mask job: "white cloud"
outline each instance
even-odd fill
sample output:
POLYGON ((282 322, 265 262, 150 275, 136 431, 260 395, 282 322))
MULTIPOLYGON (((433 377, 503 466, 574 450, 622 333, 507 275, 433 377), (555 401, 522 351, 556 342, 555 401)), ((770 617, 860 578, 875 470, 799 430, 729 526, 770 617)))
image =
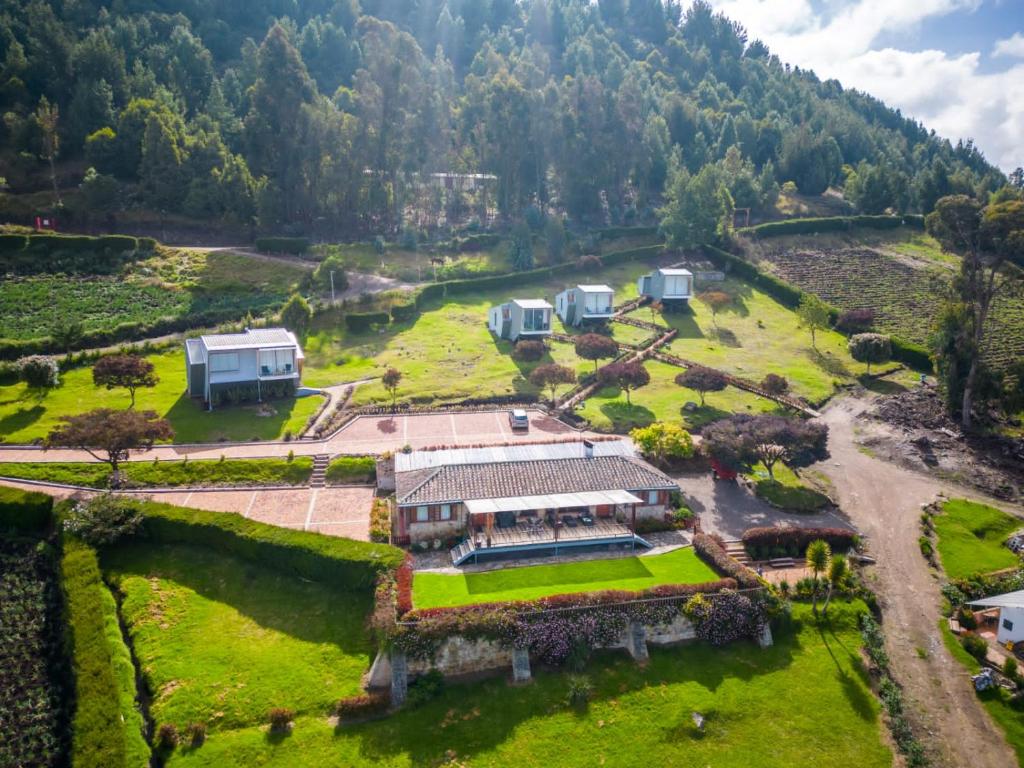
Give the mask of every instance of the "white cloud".
POLYGON ((1024 35, 1016 31, 1010 38, 1000 39, 995 43, 992 54, 995 58, 1002 56, 1007 57, 1024 58, 1024 35))
MULTIPOLYGON (((972 138, 991 161, 1008 171, 1024 162, 1020 136, 1024 135, 1024 64, 1015 65, 1001 72, 981 73, 979 52, 955 55, 939 50, 911 51, 878 47, 876 41, 884 34, 911 33, 927 18, 976 11, 982 0, 917 0, 911 4, 889 0, 844 0, 826 3, 827 12, 816 12, 807 0, 711 0, 713 6, 746 26, 751 39, 760 38, 784 61, 815 70, 819 77, 837 79, 845 86, 868 92, 951 140, 972 138)), ((997 42, 994 54, 1024 57, 1024 37, 1020 34, 997 42)))

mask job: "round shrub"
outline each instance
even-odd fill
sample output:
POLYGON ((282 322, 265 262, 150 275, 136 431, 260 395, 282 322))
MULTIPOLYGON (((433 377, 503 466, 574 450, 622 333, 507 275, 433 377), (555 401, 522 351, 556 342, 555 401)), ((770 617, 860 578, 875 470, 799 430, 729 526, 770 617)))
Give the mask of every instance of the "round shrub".
POLYGON ((158 727, 156 740, 158 747, 165 749, 172 749, 178 744, 180 739, 178 731, 175 725, 171 723, 164 723, 158 727))
POLYGON ((535 362, 541 359, 545 354, 547 350, 543 342, 534 340, 524 340, 516 343, 512 353, 513 359, 522 362, 535 362))
POLYGON ((193 722, 188 725, 186 729, 185 734, 190 746, 194 748, 202 745, 205 741, 207 729, 205 724, 200 722, 193 722))
POLYGON ((59 367, 55 358, 38 355, 23 358, 20 364, 19 373, 21 380, 33 388, 51 388, 59 385, 59 367))
POLYGON ((987 655, 988 649, 988 644, 983 638, 975 634, 966 634, 961 637, 961 643, 964 649, 971 655, 980 661, 984 661, 987 655))
POLYGON ((129 536, 138 531, 143 521, 140 506, 136 500, 107 493, 79 503, 66 515, 63 523, 64 529, 76 535, 89 544, 98 545, 110 544, 125 536, 129 536))
POLYGON ((278 733, 288 732, 295 713, 290 709, 282 707, 275 707, 269 711, 268 716, 271 732, 278 733))

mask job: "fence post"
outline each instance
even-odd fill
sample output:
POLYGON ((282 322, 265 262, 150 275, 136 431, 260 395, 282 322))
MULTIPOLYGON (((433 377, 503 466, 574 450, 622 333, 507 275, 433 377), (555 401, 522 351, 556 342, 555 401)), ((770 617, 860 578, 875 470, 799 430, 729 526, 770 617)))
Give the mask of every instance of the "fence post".
POLYGON ((529 682, 532 678, 529 655, 528 649, 524 648, 515 647, 512 651, 513 682, 517 684, 521 684, 529 682))
POLYGON ((641 663, 645 663, 649 657, 646 639, 647 639, 646 627, 642 624, 638 622, 630 622, 627 628, 627 649, 631 656, 637 661, 641 663))
POLYGON ((393 707, 399 707, 405 702, 407 693, 408 683, 407 661, 404 652, 397 651, 393 651, 390 658, 391 664, 391 703, 393 707))

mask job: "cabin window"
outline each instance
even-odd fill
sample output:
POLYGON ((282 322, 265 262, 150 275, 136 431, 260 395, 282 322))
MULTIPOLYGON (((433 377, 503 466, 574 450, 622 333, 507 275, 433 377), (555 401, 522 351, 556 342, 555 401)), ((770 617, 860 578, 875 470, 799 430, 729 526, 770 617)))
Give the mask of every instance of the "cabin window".
POLYGON ((293 361, 294 363, 293 351, 289 349, 279 349, 275 350, 260 350, 260 371, 262 376, 291 374, 293 371, 293 361))
POLYGON ((1013 622, 1006 619, 1002 619, 1002 628, 1008 631, 1013 631, 1013 622))
POLYGON ((549 324, 547 320, 547 313, 545 309, 526 309, 523 313, 523 329, 527 331, 544 331, 549 329, 549 324))
POLYGON ((567 295, 567 299, 569 304, 574 304, 575 302, 575 293, 570 291, 567 295))
POLYGON ((654 505, 658 503, 659 497, 659 492, 655 490, 652 490, 647 492, 648 505, 654 505))
POLYGON ((452 516, 451 505, 449 504, 440 504, 439 520, 450 520, 452 516))
POLYGON ((209 359, 211 372, 221 372, 238 370, 240 366, 240 359, 238 353, 221 353, 212 355, 211 354, 209 359))
POLYGON ((506 321, 510 320, 511 316, 511 312, 510 307, 506 306, 502 306, 502 320, 506 321))
POLYGON ((415 513, 415 522, 427 522, 429 519, 429 508, 425 505, 421 505, 416 508, 415 513))

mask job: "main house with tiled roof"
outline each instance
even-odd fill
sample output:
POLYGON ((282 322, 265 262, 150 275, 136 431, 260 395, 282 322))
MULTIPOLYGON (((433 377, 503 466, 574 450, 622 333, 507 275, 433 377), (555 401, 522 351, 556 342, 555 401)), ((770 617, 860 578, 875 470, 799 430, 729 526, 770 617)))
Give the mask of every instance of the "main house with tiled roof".
POLYGON ((672 479, 639 458, 629 440, 445 451, 424 451, 397 455, 395 470, 396 506, 396 532, 399 542, 437 547, 453 538, 462 540, 451 552, 455 564, 491 557, 563 552, 570 549, 648 545, 635 531, 636 520, 664 516, 671 508, 672 494, 680 489, 672 479))

